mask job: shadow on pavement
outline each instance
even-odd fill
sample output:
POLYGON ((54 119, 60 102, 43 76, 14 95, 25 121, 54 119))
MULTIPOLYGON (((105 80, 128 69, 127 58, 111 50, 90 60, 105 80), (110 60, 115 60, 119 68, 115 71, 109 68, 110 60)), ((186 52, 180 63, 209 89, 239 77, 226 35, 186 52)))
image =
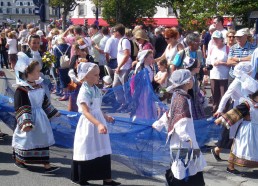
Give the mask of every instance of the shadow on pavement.
POLYGON ((258 170, 253 170, 252 172, 248 171, 250 172, 245 171, 241 171, 242 177, 246 178, 257 179, 258 179, 258 170))
POLYGON ((132 173, 122 171, 112 170, 112 177, 113 179, 117 179, 121 178, 119 179, 132 180, 138 180, 136 179, 142 180, 146 180, 159 182, 158 180, 148 177, 139 176, 132 173))
POLYGON ((11 176, 16 175, 20 172, 17 171, 7 170, 0 170, 0 175, 3 176, 11 176))

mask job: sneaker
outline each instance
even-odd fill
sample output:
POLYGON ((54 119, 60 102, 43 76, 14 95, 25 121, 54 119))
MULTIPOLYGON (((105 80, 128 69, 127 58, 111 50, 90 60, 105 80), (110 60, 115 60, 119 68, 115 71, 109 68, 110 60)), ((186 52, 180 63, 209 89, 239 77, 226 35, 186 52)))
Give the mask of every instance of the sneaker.
POLYGON ((45 167, 45 173, 51 173, 56 171, 60 169, 60 167, 51 167, 46 169, 45 167))
POLYGON ((240 173, 241 172, 236 169, 230 170, 227 166, 227 169, 226 169, 228 173, 236 175, 239 175, 240 173))
POLYGON ((111 185, 116 186, 117 185, 121 185, 121 183, 119 182, 117 182, 113 180, 109 182, 105 181, 103 181, 103 185, 111 185))
POLYGON ((218 161, 223 161, 220 157, 220 156, 215 153, 215 148, 213 148, 212 147, 211 152, 214 158, 218 161))
POLYGON ((27 169, 28 168, 24 163, 16 162, 13 164, 18 167, 23 169, 27 169))

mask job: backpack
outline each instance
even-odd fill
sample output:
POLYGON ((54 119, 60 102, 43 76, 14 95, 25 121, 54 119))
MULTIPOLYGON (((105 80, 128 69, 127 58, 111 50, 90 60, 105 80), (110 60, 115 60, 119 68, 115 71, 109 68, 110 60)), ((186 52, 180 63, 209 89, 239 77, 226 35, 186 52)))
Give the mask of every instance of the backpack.
POLYGON ((57 47, 56 47, 59 51, 61 54, 60 61, 60 65, 61 69, 65 69, 70 67, 70 60, 67 54, 68 50, 69 50, 70 46, 68 46, 66 51, 64 52, 66 53, 62 53, 60 49, 57 47))
POLYGON ((121 45, 121 49, 122 47, 122 45, 123 39, 125 39, 129 40, 131 48, 131 51, 130 56, 133 61, 136 60, 136 55, 134 55, 134 42, 131 40, 130 40, 127 38, 122 38, 121 45))

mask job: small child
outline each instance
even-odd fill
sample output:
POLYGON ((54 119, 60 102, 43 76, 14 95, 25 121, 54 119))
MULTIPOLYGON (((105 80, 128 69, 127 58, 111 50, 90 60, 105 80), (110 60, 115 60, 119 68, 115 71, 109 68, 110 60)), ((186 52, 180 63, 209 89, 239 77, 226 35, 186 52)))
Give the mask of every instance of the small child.
POLYGON ((165 126, 168 131, 167 134, 167 142, 170 141, 170 152, 172 160, 171 164, 171 168, 169 171, 173 173, 174 177, 172 180, 168 181, 168 185, 187 185, 204 186, 203 169, 206 164, 197 142, 196 139, 193 120, 191 108, 191 104, 190 97, 187 93, 189 89, 193 88, 193 79, 190 71, 185 69, 181 69, 173 72, 170 80, 172 84, 170 88, 173 89, 173 95, 171 101, 171 106, 169 112, 163 114, 163 115, 159 120, 155 122, 152 126, 159 131, 165 126), (188 161, 185 166, 186 158, 188 161))
POLYGON ((216 124, 222 124, 226 127, 229 128, 233 126, 240 120, 243 119, 242 123, 239 127, 232 146, 228 162, 230 163, 227 168, 227 172, 234 174, 240 174, 240 172, 234 168, 234 164, 242 167, 257 168, 258 166, 258 140, 257 136, 258 128, 258 89, 256 92, 250 95, 249 98, 243 100, 244 102, 237 106, 233 109, 224 114, 215 121, 216 124))
POLYGON ((81 185, 90 185, 89 180, 103 180, 103 185, 120 185, 120 183, 116 182, 111 179, 111 148, 110 141, 107 129, 106 122, 112 122, 115 120, 113 118, 102 113, 101 109, 102 99, 102 95, 100 89, 97 88, 96 84, 98 83, 100 70, 96 64, 88 62, 89 63, 80 63, 78 66, 78 76, 79 80, 83 82, 79 92, 77 100, 78 110, 82 114, 78 122, 75 134, 74 143, 74 147, 71 178, 72 182, 81 185))
POLYGON ((168 67, 166 59, 165 59, 163 60, 162 60, 157 63, 159 71, 157 73, 154 78, 154 81, 159 84, 158 90, 160 95, 160 99, 163 100, 168 97, 168 93, 166 91, 167 86, 168 84, 167 85, 168 73, 168 67))
POLYGON ((138 59, 138 63, 136 65, 135 70, 135 74, 142 70, 144 68, 146 68, 148 71, 150 82, 152 82, 154 77, 154 69, 152 65, 153 65, 154 61, 153 55, 153 51, 151 50, 144 50, 140 52, 139 52, 137 57, 138 59))

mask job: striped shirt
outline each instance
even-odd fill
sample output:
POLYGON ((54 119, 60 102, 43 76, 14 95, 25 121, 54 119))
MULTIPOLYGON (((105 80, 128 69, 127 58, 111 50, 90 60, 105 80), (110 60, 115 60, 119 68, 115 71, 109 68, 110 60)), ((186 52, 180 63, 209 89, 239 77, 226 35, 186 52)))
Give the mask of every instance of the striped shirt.
MULTIPOLYGON (((237 57, 237 58, 241 58, 245 57, 250 56, 252 55, 254 50, 255 50, 256 46, 254 46, 249 42, 247 41, 245 45, 243 46, 245 47, 241 47, 238 43, 232 46, 230 49, 229 53, 228 58, 237 57)), ((233 78, 234 78, 233 73, 234 66, 233 68, 232 66, 229 72, 229 75, 233 78)))

